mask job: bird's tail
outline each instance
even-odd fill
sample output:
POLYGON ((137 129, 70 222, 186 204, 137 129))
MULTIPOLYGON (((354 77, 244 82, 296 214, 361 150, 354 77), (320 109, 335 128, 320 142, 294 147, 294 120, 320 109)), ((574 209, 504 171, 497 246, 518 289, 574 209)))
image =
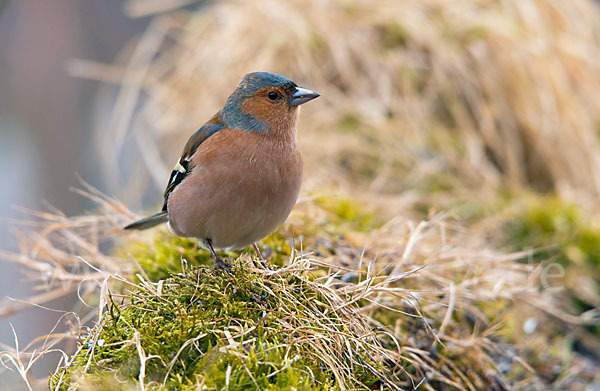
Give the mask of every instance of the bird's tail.
POLYGON ((154 214, 150 216, 134 222, 124 227, 125 230, 143 230, 148 229, 160 224, 168 221, 168 215, 166 211, 162 211, 154 214))

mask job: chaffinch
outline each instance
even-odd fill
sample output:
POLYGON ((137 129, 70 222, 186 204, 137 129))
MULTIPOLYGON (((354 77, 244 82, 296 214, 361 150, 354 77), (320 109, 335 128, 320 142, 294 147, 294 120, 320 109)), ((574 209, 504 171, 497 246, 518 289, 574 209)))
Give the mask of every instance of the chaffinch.
POLYGON ((263 259, 255 242, 270 234, 286 220, 296 202, 301 183, 303 166, 301 153, 296 142, 296 126, 300 105, 318 97, 318 93, 298 87, 290 78, 267 72, 256 72, 245 75, 222 109, 189 138, 185 146, 182 155, 172 172, 164 194, 164 203, 161 211, 126 226, 125 229, 148 229, 166 221, 172 233, 181 236, 198 238, 202 247, 207 248, 215 259, 215 268, 230 271, 230 266, 216 254, 215 249, 239 249, 252 244, 259 257, 263 259))

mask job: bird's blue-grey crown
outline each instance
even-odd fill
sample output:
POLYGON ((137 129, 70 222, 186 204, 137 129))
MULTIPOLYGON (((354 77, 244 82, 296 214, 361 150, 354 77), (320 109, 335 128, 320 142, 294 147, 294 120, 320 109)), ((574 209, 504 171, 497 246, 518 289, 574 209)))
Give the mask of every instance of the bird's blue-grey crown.
POLYGON ((242 104, 244 100, 252 96, 261 89, 269 87, 279 87, 284 89, 291 98, 290 103, 291 106, 296 106, 319 96, 319 94, 298 87, 294 81, 284 76, 269 72, 255 72, 245 75, 234 92, 230 95, 224 107, 221 112, 221 117, 226 125, 231 128, 262 132, 268 129, 267 124, 254 118, 251 114, 244 114, 242 110, 242 104))
POLYGON ((296 83, 287 77, 278 74, 267 72, 255 72, 245 75, 244 77, 240 82, 235 92, 241 92, 246 97, 253 95, 257 91, 263 88, 270 87, 282 87, 287 91, 293 93, 297 87, 296 83))

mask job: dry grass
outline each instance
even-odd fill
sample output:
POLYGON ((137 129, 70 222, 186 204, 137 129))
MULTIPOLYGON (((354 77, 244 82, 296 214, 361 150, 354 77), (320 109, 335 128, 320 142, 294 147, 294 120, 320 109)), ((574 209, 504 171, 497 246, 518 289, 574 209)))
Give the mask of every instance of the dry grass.
MULTIPOLYGON (((424 390, 445 387, 468 390, 483 389, 531 389, 537 381, 532 370, 507 343, 498 338, 502 320, 490 308, 509 309, 508 305, 522 305, 530 314, 563 316, 552 311, 554 296, 552 291, 540 292, 536 284, 539 268, 518 262, 527 254, 503 254, 488 248, 485 239, 454 224, 442 215, 417 224, 399 217, 369 233, 345 232, 343 239, 335 233, 338 222, 329 211, 308 200, 301 204, 279 235, 290 239, 294 232, 304 232, 303 252, 291 256, 288 266, 274 271, 257 270, 249 266, 246 255, 239 259, 268 294, 268 300, 277 299, 281 335, 294 336, 292 347, 300 343, 329 365, 339 387, 353 383, 355 371, 368 365, 363 357, 378 358, 372 362, 385 363, 384 369, 373 367, 368 369, 391 388, 421 386, 424 390), (295 293, 300 285, 289 283, 291 277, 309 286, 305 292, 314 292, 324 298, 313 308, 295 293), (497 367, 509 363, 511 380, 503 378, 497 367), (324 231, 310 232, 311 227, 327 227, 324 231), (345 325, 342 333, 338 325, 345 325)), ((70 218, 48 214, 38 215, 45 220, 39 241, 22 241, 21 255, 4 254, 4 258, 21 263, 41 288, 62 290, 75 288, 85 305, 69 331, 41 338, 20 352, 18 346, 2 353, 2 364, 17 369, 28 382, 29 365, 22 358, 35 361, 40 355, 57 352, 61 354, 61 366, 69 367, 79 355, 70 356, 55 346, 64 338, 80 340, 80 348, 95 345, 109 312, 112 300, 131 289, 146 298, 137 305, 154 300, 170 300, 159 292, 173 281, 151 281, 133 258, 118 259, 101 251, 97 245, 123 221, 132 218, 119 202, 100 197, 90 189, 103 212, 93 216, 70 218), (133 283, 136 277, 142 283, 133 283)), ((127 237, 127 241, 152 242, 155 234, 142 233, 127 237)), ((151 355, 140 345, 137 351, 149 360, 151 355)), ((575 322, 583 320, 571 315, 566 321, 575 322)), ((123 344, 137 346, 140 342, 132 340, 123 344)), ((87 366, 94 360, 88 351, 87 366)), ((228 342, 236 344, 235 334, 228 342)), ((175 348, 184 349, 193 342, 175 348)), ((142 371, 138 380, 145 381, 142 371)))
MULTIPOLYGON (((121 86, 111 122, 99 128, 101 141, 109 181, 126 189, 127 201, 136 202, 139 194, 151 184, 160 189, 183 141, 220 107, 243 73, 267 69, 285 74, 323 94, 317 103, 306 106, 300 127, 308 169, 308 188, 334 183, 366 184, 374 191, 416 190, 427 196, 432 187, 449 187, 461 194, 475 187, 488 196, 501 187, 518 188, 524 185, 555 192, 593 208, 600 193, 600 158, 597 134, 600 82, 599 11, 591 0, 462 1, 449 3, 437 0, 417 1, 288 1, 263 0, 250 2, 226 1, 191 11, 176 11, 155 15, 147 31, 132 50, 126 66, 106 69, 79 62, 72 69, 76 74, 118 82, 121 86), (140 147, 121 178, 116 177, 118 156, 132 153, 132 142, 140 147)), ((132 14, 145 14, 139 2, 131 3, 132 14)))

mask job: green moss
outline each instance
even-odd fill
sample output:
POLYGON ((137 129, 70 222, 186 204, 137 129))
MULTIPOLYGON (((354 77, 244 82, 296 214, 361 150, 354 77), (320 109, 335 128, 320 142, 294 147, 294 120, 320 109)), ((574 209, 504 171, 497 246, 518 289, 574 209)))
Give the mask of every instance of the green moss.
POLYGON ((264 256, 268 256, 269 263, 273 265, 281 267, 285 264, 286 260, 288 260, 292 253, 292 245, 282 231, 277 231, 260 241, 263 248, 262 252, 264 256))
MULTIPOLYGON (((300 340, 307 336, 289 330, 310 328, 302 316, 311 311, 325 311, 327 299, 298 275, 278 275, 273 282, 265 281, 261 275, 247 271, 248 265, 239 260, 233 274, 217 272, 206 266, 187 268, 186 275, 180 274, 172 275, 152 290, 140 284, 131 292, 128 305, 120 306, 111 303, 101 326, 92 333, 73 365, 56 373, 49 382, 53 389, 62 375, 61 391, 92 384, 103 389, 110 388, 116 377, 127 383, 135 384, 140 376, 140 353, 136 345, 137 339, 146 356, 145 382, 149 389, 160 389, 164 383, 168 389, 195 389, 199 384, 215 389, 315 390, 336 389, 335 379, 322 354, 300 340), (92 354, 93 345, 93 354, 88 371, 83 377, 82 371, 92 354), (292 327, 283 332, 282 324, 288 324, 292 327), (285 289, 287 294, 283 294, 276 289, 285 289), (290 318, 290 313, 297 314, 297 318, 290 318)), ((367 371, 356 368, 356 381, 349 381, 354 387, 366 389, 380 380, 367 371)), ((338 332, 347 332, 347 326, 340 322, 338 332)), ((364 361, 371 359, 365 354, 364 361)))
POLYGON ((537 259, 547 259, 552 256, 563 265, 568 265, 572 263, 582 266, 587 265, 600 268, 600 229, 593 227, 582 211, 576 206, 556 197, 548 196, 532 198, 528 203, 523 213, 508 222, 505 228, 514 247, 520 249, 528 247, 546 248, 537 253, 537 259))
POLYGON ((331 232, 341 233, 350 231, 367 232, 378 227, 381 223, 374 211, 366 206, 350 198, 341 196, 337 197, 325 196, 321 195, 316 197, 315 203, 326 211, 330 213, 330 222, 329 227, 331 232))
POLYGON ((172 273, 176 273, 181 271, 183 262, 196 266, 213 264, 210 253, 199 248, 198 241, 194 239, 180 237, 172 235, 165 231, 161 231, 156 237, 151 244, 143 242, 134 242, 129 244, 117 251, 117 255, 125 257, 135 253, 135 258, 152 281, 157 281, 166 278, 172 273))
MULTIPOLYGON (((514 249, 531 248, 535 250, 532 258, 533 262, 550 261, 558 263, 563 269, 559 276, 551 279, 546 278, 546 283, 564 288, 572 312, 580 314, 594 309, 600 297, 600 229, 594 226, 579 207, 553 196, 533 197, 529 199, 524 210, 505 225, 505 230, 508 234, 508 241, 514 249)), ((600 325, 588 325, 580 334, 587 332, 596 335, 600 335, 600 325)), ((561 271, 553 264, 552 273, 561 271)), ((580 336, 575 337, 578 342, 586 340, 580 336)), ((545 278, 544 269, 542 269, 542 278, 545 278)))
MULTIPOLYGON (((214 261, 208 251, 200 247, 196 239, 179 237, 164 231, 159 233, 152 243, 140 242, 133 242, 118 250, 117 255, 127 257, 135 253, 135 258, 152 282, 167 278, 170 274, 181 272, 185 265, 197 266, 204 265, 214 265, 214 261)), ((262 252, 269 257, 269 263, 278 266, 282 266, 287 258, 291 253, 291 248, 282 232, 276 232, 261 241, 262 252)), ((221 251, 221 255, 230 259, 235 259, 245 253, 254 253, 254 249, 251 247, 236 251, 221 251)))

